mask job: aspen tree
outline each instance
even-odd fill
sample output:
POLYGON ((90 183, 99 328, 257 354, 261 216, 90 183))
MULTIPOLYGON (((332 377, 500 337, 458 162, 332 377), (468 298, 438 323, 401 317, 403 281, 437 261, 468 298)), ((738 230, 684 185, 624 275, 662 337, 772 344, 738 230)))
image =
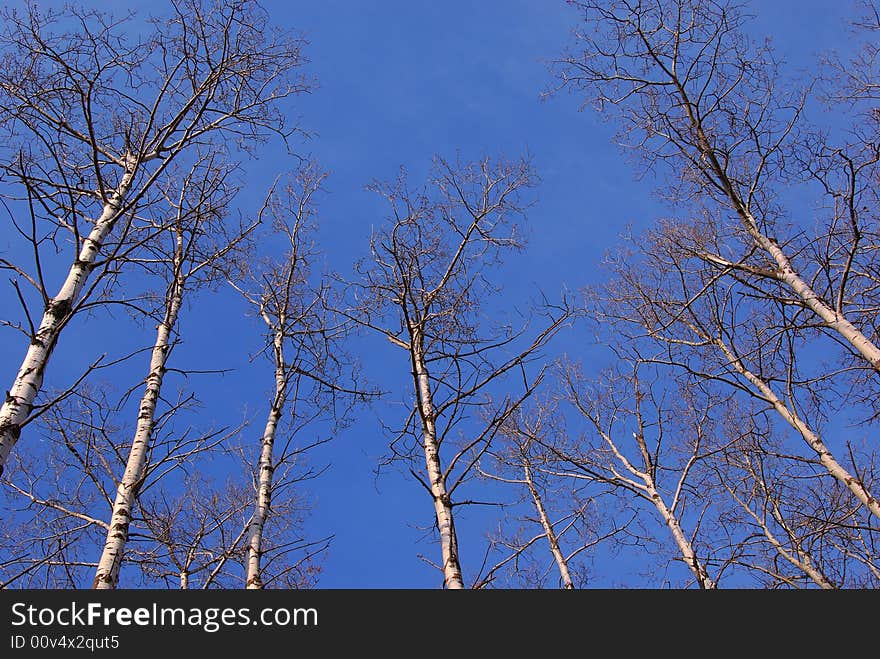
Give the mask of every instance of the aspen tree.
POLYGON ((567 307, 545 308, 545 326, 527 338, 526 330, 481 323, 482 311, 497 290, 487 276, 491 268, 523 245, 517 221, 525 209, 524 193, 536 183, 528 161, 483 160, 468 163, 450 162, 437 157, 428 184, 421 190, 411 190, 404 174, 391 183, 377 183, 371 187, 388 201, 391 218, 372 235, 372 257, 357 266, 362 279, 351 286, 359 302, 351 317, 364 326, 379 333, 403 352, 413 399, 412 412, 391 447, 396 455, 411 465, 421 463, 418 472, 412 465, 409 470, 429 494, 440 541, 440 569, 446 589, 465 588, 455 521, 455 490, 472 475, 477 459, 486 451, 504 420, 535 390, 542 369, 529 378, 524 369, 570 317, 567 307), (516 390, 492 406, 493 414, 472 424, 460 443, 455 444, 460 425, 473 420, 472 408, 506 377, 521 377, 516 390))

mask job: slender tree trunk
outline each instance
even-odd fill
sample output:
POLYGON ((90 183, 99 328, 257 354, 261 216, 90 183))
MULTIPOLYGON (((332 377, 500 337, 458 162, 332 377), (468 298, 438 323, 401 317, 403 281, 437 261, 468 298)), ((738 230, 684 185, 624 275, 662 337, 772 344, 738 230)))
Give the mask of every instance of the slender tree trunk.
MULTIPOLYGON (((639 432, 634 432, 633 437, 639 447, 644 469, 640 470, 620 452, 607 433, 601 433, 616 457, 627 470, 641 481, 644 485, 629 481, 646 494, 669 529, 684 561, 695 577, 700 589, 716 589, 717 585, 709 576, 705 566, 700 562, 690 541, 685 534, 673 509, 668 506, 657 488, 655 479, 656 465, 644 439, 642 419, 638 404, 642 395, 637 391, 636 395, 639 432)), ((598 422, 594 418, 593 422, 598 429, 598 422)), ((612 467, 611 471, 617 476, 617 472, 612 467)), ((681 478, 686 476, 686 470, 681 478)), ((680 480, 679 487, 683 484, 680 480)))
POLYGON ((876 371, 880 372, 880 349, 872 342, 843 315, 823 301, 812 288, 794 269, 788 257, 777 243, 761 233, 754 217, 744 209, 738 208, 739 213, 758 246, 766 252, 776 263, 778 270, 778 278, 786 284, 828 327, 836 332, 850 344, 872 367, 876 371))
POLYGON ((458 545, 454 522, 453 507, 448 493, 439 455, 439 443, 436 430, 436 418, 427 366, 425 362, 420 331, 416 329, 410 333, 412 339, 411 356, 413 363, 413 372, 417 392, 418 406, 423 428, 423 444, 427 469, 441 544, 442 564, 445 586, 449 589, 464 589, 464 584, 459 559, 458 545))
POLYGON ((813 563, 812 559, 809 554, 796 549, 794 553, 788 551, 771 531, 767 525, 762 522, 761 525, 765 536, 780 556, 787 561, 802 571, 815 583, 823 589, 830 590, 836 589, 836 587, 813 563))
POLYGON ((754 521, 760 528, 767 540, 779 556, 801 571, 821 588, 829 590, 838 588, 816 566, 810 553, 800 549, 794 533, 791 532, 776 500, 772 499, 772 493, 766 484, 762 475, 763 465, 759 465, 757 469, 748 460, 746 469, 752 481, 748 489, 749 493, 753 496, 756 490, 761 492, 770 508, 770 513, 777 523, 792 540, 792 551, 788 550, 772 531, 766 520, 766 509, 760 512, 753 510, 748 501, 742 499, 731 486, 727 485, 722 478, 722 484, 732 498, 754 521))
POLYGON ((722 340, 714 340, 715 344, 719 347, 732 366, 753 385, 764 399, 768 401, 786 422, 794 428, 817 454, 821 463, 831 475, 848 488, 868 509, 875 516, 880 518, 880 501, 874 498, 861 481, 848 472, 834 457, 823 441, 796 413, 792 412, 765 381, 747 369, 740 359, 733 353, 722 340))
MULTIPOLYGON (((184 280, 177 261, 175 269, 175 278, 172 284, 163 322, 158 325, 156 339, 151 355, 150 368, 143 396, 140 402, 137 424, 125 471, 117 489, 106 543, 99 561, 93 586, 94 589, 116 589, 125 546, 129 537, 129 527, 139 490, 145 477, 146 464, 155 423, 155 414, 165 372, 165 366, 171 346, 170 338, 178 317, 182 301, 184 280)), ((178 259, 182 256, 182 237, 178 235, 178 259)))
POLYGON ((547 538, 551 552, 558 568, 564 589, 574 589, 566 559, 560 548, 559 541, 547 514, 540 494, 535 486, 529 459, 523 454, 523 464, 525 480, 538 513, 541 524, 547 538))
POLYGON ((670 510, 657 490, 654 481, 649 475, 645 474, 643 478, 647 492, 662 518, 668 527, 685 562, 695 577, 701 589, 714 589, 718 586, 709 576, 704 566, 699 560, 689 540, 683 531, 679 521, 674 513, 670 510))
MULTIPOLYGON (((762 528, 770 543, 783 558, 800 569, 822 589, 832 590, 837 588, 814 563, 812 557, 809 552, 804 552, 795 545, 794 552, 789 552, 777 539, 765 522, 760 521, 762 528)), ((773 515, 777 522, 791 535, 783 517, 776 504, 773 503, 773 515)))
MULTIPOLYGON (((276 329, 273 338, 275 365, 275 395, 267 420, 261 442, 261 451, 258 466, 258 486, 253 515, 249 524, 249 536, 246 571, 246 589, 263 589, 261 561, 263 540, 263 529, 271 511, 272 485, 274 467, 273 462, 273 453, 274 441, 278 424, 283 412, 286 389, 286 378, 283 347, 284 336, 282 329, 276 329)), ((278 327, 283 329, 284 321, 283 317, 279 320, 278 327)))
POLYGON ((729 177, 725 168, 719 161, 716 153, 704 131, 703 126, 692 110, 693 105, 683 87, 676 81, 689 121, 697 132, 697 145, 741 221, 757 246, 772 258, 778 269, 777 278, 786 284, 828 327, 836 332, 850 344, 872 367, 876 371, 880 372, 880 349, 842 314, 827 304, 795 270, 790 259, 777 242, 763 233, 758 222, 740 196, 729 177))
POLYGON ((60 334, 93 268, 98 254, 104 241, 117 223, 124 200, 128 194, 135 168, 134 163, 129 162, 119 185, 109 197, 91 231, 84 240, 77 258, 70 267, 66 279, 55 297, 49 300, 36 333, 27 351, 17 375, 0 408, 0 474, 2 474, 14 446, 20 437, 22 426, 32 410, 34 401, 42 386, 45 371, 60 334))
POLYGON ((189 590, 189 573, 185 570, 181 571, 179 576, 180 578, 180 590, 189 590))

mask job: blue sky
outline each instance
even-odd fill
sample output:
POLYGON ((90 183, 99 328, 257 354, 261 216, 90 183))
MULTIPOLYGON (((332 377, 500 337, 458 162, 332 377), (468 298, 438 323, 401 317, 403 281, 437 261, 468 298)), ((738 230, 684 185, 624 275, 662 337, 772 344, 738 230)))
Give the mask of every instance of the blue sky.
MULTIPOLYGON (((528 251, 510 260, 503 273, 505 299, 513 305, 540 289, 556 295, 563 287, 575 290, 604 276, 597 265, 627 225, 642 228, 671 211, 656 201, 652 190, 660 181, 635 181, 633 169, 612 142, 613 129, 590 110, 579 111, 580 99, 565 92, 542 102, 540 93, 552 83, 545 63, 562 52, 579 17, 563 0, 446 0, 324 0, 320 2, 265 1, 276 24, 296 30, 307 38, 308 70, 320 83, 314 93, 296 100, 296 112, 309 136, 298 148, 332 172, 320 201, 320 242, 329 268, 347 274, 355 260, 367 255, 370 230, 384 219, 384 207, 363 187, 373 179, 392 178, 403 164, 417 181, 435 154, 468 159, 501 154, 513 158, 528 151, 541 178, 536 205, 530 210, 528 251)), ((350 428, 310 458, 317 464, 330 463, 328 473, 308 485, 315 502, 310 526, 315 536, 335 534, 319 586, 324 587, 438 587, 441 576, 417 557, 436 554, 436 544, 424 538, 432 523, 432 506, 419 485, 393 469, 376 478, 377 459, 388 447, 376 415, 402 414, 408 370, 401 354, 392 353, 381 341, 366 337, 356 344, 372 357, 364 361, 368 377, 391 390, 388 401, 361 412, 350 428)), ((201 295, 181 323, 184 342, 177 357, 193 368, 234 368, 223 378, 207 378, 197 387, 205 420, 230 418, 246 409, 259 424, 266 398, 245 393, 252 386, 265 393, 270 383, 267 363, 249 364, 248 353, 258 343, 257 328, 228 297, 201 295), (224 331, 202 321, 221 315, 224 331)), ((818 51, 846 46, 849 2, 773 0, 753 3, 755 34, 768 34, 792 71, 811 69, 818 51)), ((75 324, 63 338, 46 382, 61 387, 89 360, 75 348, 87 339, 87 327, 75 324)), ((279 169, 288 168, 284 154, 276 149, 248 165, 251 193, 258 198, 279 169)), ((0 377, 11 382, 24 346, 12 332, 0 333, 0 377)), ((602 360, 601 350, 575 331, 563 336, 555 349, 589 360, 602 360)), ((461 549, 464 564, 481 560, 481 528, 465 521, 461 549)), ((139 336, 119 331, 106 339, 108 350, 120 350, 149 341, 149 331, 139 336)), ((604 575, 601 586, 628 583, 627 567, 622 564, 604 575)), ((3 308, 14 302, 7 287, 0 292, 3 308)), ((156 3, 128 3, 138 11, 156 3)), ((0 250, 11 249, 11 242, 0 237, 0 250)))

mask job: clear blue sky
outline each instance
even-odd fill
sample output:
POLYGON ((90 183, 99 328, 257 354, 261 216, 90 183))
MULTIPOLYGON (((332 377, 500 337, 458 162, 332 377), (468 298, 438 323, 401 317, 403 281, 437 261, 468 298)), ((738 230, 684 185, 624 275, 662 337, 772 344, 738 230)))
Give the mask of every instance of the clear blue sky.
MULTIPOLYGON (((392 178, 401 164, 418 177, 434 154, 470 158, 501 153, 512 158, 528 151, 542 180, 536 206, 529 213, 529 248, 505 269, 505 296, 513 303, 540 288, 554 294, 564 286, 574 290, 603 276, 596 266, 627 224, 642 228, 670 212, 652 197, 653 180, 635 182, 632 168, 612 143, 612 129, 588 109, 579 113, 580 98, 565 93, 542 102, 539 95, 551 82, 544 62, 561 53, 579 16, 562 0, 326 0, 310 2, 267 0, 264 4, 277 24, 296 29, 308 39, 309 72, 317 78, 320 87, 296 103, 302 125, 312 136, 299 147, 332 173, 320 202, 321 242, 329 267, 347 274, 354 260, 366 255, 371 227, 383 221, 384 207, 362 187, 374 178, 392 178)), ((330 471, 309 485, 315 508, 309 524, 313 535, 336 534, 319 586, 324 587, 439 587, 442 576, 417 558, 419 553, 433 557, 437 550, 422 530, 432 525, 432 505, 419 484, 393 470, 376 479, 374 469, 388 445, 375 416, 395 413, 402 421, 407 369, 402 357, 368 338, 362 343, 374 357, 366 361, 368 377, 393 390, 387 403, 361 412, 352 427, 311 458, 316 464, 331 463, 330 471)), ((232 367, 236 371, 194 386, 203 402, 205 420, 227 421, 246 408, 259 424, 270 383, 267 364, 248 365, 248 351, 255 347, 257 325, 242 318, 228 298, 203 296, 192 304, 181 328, 185 343, 174 356, 194 368, 232 367), (224 331, 201 321, 221 313, 224 331), (244 337, 240 345, 229 345, 228 336, 244 337)), ((812 68, 818 51, 846 44, 850 0, 770 0, 753 3, 755 34, 769 34, 793 70, 812 68)), ((63 386, 89 358, 76 353, 76 343, 86 339, 84 326, 75 324, 63 337, 46 385, 63 386)), ((24 350, 17 336, 9 331, 0 335, 0 378, 10 382, 24 350)), ((281 154, 267 155, 250 167, 256 197, 284 164, 281 154)), ((465 566, 480 561, 483 542, 480 529, 464 521, 461 552, 465 566)), ((571 333, 557 346, 576 356, 594 357, 589 338, 571 333)), ((628 583, 627 567, 609 567, 597 585, 628 583)), ((109 350, 148 341, 149 332, 137 338, 120 334, 107 340, 109 350)), ((9 289, 2 288, 0 304, 13 304, 9 289)), ((156 7, 156 3, 133 2, 131 8, 156 7)), ((0 237, 0 251, 9 245, 0 237)))

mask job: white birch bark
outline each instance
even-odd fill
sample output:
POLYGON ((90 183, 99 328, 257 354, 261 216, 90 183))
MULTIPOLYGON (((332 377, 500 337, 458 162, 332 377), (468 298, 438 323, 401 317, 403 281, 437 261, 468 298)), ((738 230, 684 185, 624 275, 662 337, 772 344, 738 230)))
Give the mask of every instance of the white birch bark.
POLYGON ((642 478, 645 483, 646 491, 671 533, 684 561, 696 578, 701 589, 716 589, 716 584, 709 576, 704 566, 699 560, 691 543, 683 531, 676 515, 669 508, 656 488, 652 478, 647 474, 642 474, 642 478))
MULTIPOLYGON (((263 542, 263 529, 271 511, 272 489, 274 467, 273 462, 273 448, 278 423, 283 413, 287 383, 284 360, 284 335, 283 331, 284 319, 282 315, 274 331, 273 342, 275 365, 275 396, 266 423, 261 442, 261 451, 258 466, 258 478, 256 499, 248 530, 248 549, 246 561, 246 589, 263 589, 261 558, 263 542)), ((272 324, 264 312, 263 318, 271 328, 272 324)))
POLYGON ((802 571, 816 584, 823 589, 832 590, 837 589, 813 563, 809 554, 798 551, 794 552, 788 551, 769 529, 766 524, 762 524, 762 531, 770 543, 781 557, 802 571))
POLYGON ((31 412, 36 397, 41 389, 45 372, 59 336, 91 273, 103 242, 115 227, 135 173, 136 163, 129 159, 119 185, 107 199, 101 214, 93 225, 57 294, 49 301, 35 335, 27 350, 19 370, 0 408, 0 474, 2 474, 13 448, 19 439, 22 427, 31 412))
POLYGON ((530 461, 523 455, 524 478, 538 513, 541 525, 544 531, 559 572, 564 589, 574 589, 574 587, 566 559, 560 548, 558 537, 548 516, 541 497, 534 483, 530 461))
POLYGON ((442 566, 445 586, 449 589, 464 589, 464 584, 460 565, 457 538, 454 523, 453 506, 446 488, 446 483, 440 461, 438 436, 436 430, 436 416, 428 371, 422 346, 421 331, 419 327, 410 327, 410 333, 412 340, 410 351, 412 360, 419 412, 422 423, 424 453, 441 545, 442 566))
POLYGON ((880 501, 874 498, 863 484, 838 463, 820 436, 815 433, 796 413, 789 409, 764 380, 747 369, 743 363, 728 347, 723 341, 716 339, 715 343, 720 349, 733 367, 753 385, 763 398, 767 400, 787 423, 797 431, 818 456, 820 462, 830 474, 850 490, 868 509, 874 515, 880 519, 880 501))
MULTIPOLYGON (((822 589, 832 590, 837 588, 814 563, 811 555, 797 547, 792 551, 787 550, 771 531, 767 524, 761 520, 760 524, 765 535, 771 544, 782 557, 801 570, 822 589)), ((778 523, 787 530, 787 526, 778 508, 774 505, 773 515, 778 523)))
POLYGON ((178 317, 183 297, 184 276, 181 271, 182 247, 182 236, 178 234, 175 261, 175 278, 170 291, 163 321, 158 325, 156 338, 151 354, 150 368, 144 392, 141 399, 135 432, 124 473, 118 487, 112 510, 110 525, 102 555, 99 560, 93 585, 93 589, 114 589, 117 585, 125 546, 129 537, 129 527, 139 491, 145 477, 146 464, 155 423, 155 413, 165 373, 165 366, 171 347, 170 339, 178 317))
POLYGON ((822 300, 808 283, 797 273, 788 257, 778 243, 764 235, 760 230, 756 219, 742 205, 742 203, 731 190, 730 194, 737 211, 756 244, 772 258, 777 267, 777 278, 786 284, 790 290, 802 300, 805 306, 815 313, 825 324, 848 342, 876 371, 880 371, 880 349, 842 314, 822 300))
POLYGON ((756 240, 762 248, 774 259, 779 269, 779 278, 787 284, 791 290, 803 300, 804 304, 820 317, 828 327, 835 331, 848 342, 863 357, 868 361, 875 370, 880 371, 880 348, 873 343, 842 314, 838 312, 823 301, 815 292, 810 285, 798 275, 779 245, 757 232, 756 240))
POLYGON ((747 231, 757 246, 772 258, 777 267, 776 277, 787 285, 792 292, 831 329, 835 331, 851 345, 871 366, 874 370, 880 372, 880 348, 871 341, 840 312, 828 305, 796 271, 789 258, 778 243, 763 233, 758 222, 738 193, 719 160, 700 122, 693 114, 691 102, 683 88, 679 84, 679 89, 684 102, 688 119, 697 131, 697 147, 706 160, 747 231))
MULTIPOLYGON (((654 474, 655 469, 642 433, 633 433, 633 437, 638 445, 643 460, 644 470, 638 469, 619 449, 607 432, 602 431, 596 418, 588 416, 616 458, 627 471, 639 480, 635 480, 622 477, 613 466, 609 468, 614 477, 610 482, 619 482, 624 483, 639 491, 650 500, 657 510, 661 518, 669 529, 684 561, 696 579, 701 589, 714 589, 718 586, 709 576, 705 566, 700 562, 692 545, 683 530, 675 511, 678 494, 674 497, 672 506, 667 505, 657 488, 654 474)), ((687 474, 686 469, 679 483, 679 492, 687 474)))

